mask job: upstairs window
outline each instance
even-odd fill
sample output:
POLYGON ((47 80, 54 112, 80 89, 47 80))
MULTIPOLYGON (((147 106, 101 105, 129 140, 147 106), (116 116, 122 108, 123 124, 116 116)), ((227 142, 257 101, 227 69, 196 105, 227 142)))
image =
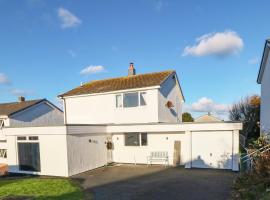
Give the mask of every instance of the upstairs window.
POLYGON ((116 94, 115 97, 115 104, 116 108, 120 108, 124 107, 125 108, 134 107, 143 106, 147 105, 146 96, 146 92, 129 92, 131 93, 116 94))
POLYGON ((123 98, 124 102, 124 107, 137 107, 139 105, 138 96, 138 92, 133 92, 135 93, 125 93, 124 96, 124 100, 123 98))
POLYGON ((140 105, 142 106, 146 105, 146 92, 140 92, 140 105))
POLYGON ((116 95, 116 106, 117 108, 121 108, 122 107, 123 99, 122 101, 122 96, 123 95, 120 94, 116 95))

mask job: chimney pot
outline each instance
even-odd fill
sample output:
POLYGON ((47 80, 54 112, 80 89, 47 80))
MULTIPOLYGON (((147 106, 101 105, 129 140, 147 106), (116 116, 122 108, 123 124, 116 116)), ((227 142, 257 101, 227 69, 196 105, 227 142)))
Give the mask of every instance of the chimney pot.
POLYGON ((134 67, 134 64, 132 63, 131 62, 128 70, 128 76, 136 75, 136 71, 134 67))
POLYGON ((24 102, 25 101, 25 97, 21 96, 18 97, 18 102, 24 102))

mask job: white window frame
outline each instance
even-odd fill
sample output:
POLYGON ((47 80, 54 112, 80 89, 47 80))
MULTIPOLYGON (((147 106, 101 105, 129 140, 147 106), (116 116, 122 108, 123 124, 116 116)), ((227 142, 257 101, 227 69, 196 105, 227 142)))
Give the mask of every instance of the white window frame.
POLYGON ((148 132, 131 132, 127 133, 124 133, 124 146, 127 147, 147 147, 149 143, 148 140, 148 132), (139 134, 139 145, 126 145, 126 134, 130 134, 128 133, 134 133, 139 134), (146 134, 147 142, 146 140, 146 145, 142 145, 142 137, 141 136, 142 134, 146 134))
POLYGON ((149 105, 147 103, 147 98, 145 98, 145 105, 141 105, 141 93, 142 93, 146 94, 144 95, 147 96, 147 92, 145 91, 136 91, 132 92, 127 92, 119 93, 115 94, 115 105, 116 109, 121 109, 121 108, 128 109, 142 107, 149 105), (129 93, 138 93, 138 106, 132 107, 124 107, 124 94, 128 94, 129 93), (117 107, 117 96, 120 95, 121 95, 122 105, 119 107, 117 107))
POLYGON ((115 95, 115 106, 118 110, 118 108, 123 108, 123 94, 121 93, 119 93, 115 95), (118 107, 117 104, 117 96, 121 96, 121 106, 118 107))

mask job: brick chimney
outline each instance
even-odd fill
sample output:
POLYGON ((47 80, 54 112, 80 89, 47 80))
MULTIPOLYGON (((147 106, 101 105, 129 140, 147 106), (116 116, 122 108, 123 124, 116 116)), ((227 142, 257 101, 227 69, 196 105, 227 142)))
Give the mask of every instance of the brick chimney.
POLYGON ((25 97, 21 96, 18 97, 18 102, 24 102, 25 101, 25 97))
POLYGON ((131 62, 128 70, 128 76, 136 75, 136 71, 134 67, 134 64, 132 63, 131 62))

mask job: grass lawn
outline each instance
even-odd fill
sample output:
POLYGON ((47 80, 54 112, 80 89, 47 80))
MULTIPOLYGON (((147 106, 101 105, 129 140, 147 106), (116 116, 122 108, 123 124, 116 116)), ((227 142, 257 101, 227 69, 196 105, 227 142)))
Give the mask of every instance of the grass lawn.
POLYGON ((79 186, 71 181, 67 179, 45 178, 26 178, 24 179, 12 179, 0 180, 0 199, 5 199, 5 197, 24 197, 22 196, 35 197, 32 199, 39 200, 83 200, 83 193, 79 186))

